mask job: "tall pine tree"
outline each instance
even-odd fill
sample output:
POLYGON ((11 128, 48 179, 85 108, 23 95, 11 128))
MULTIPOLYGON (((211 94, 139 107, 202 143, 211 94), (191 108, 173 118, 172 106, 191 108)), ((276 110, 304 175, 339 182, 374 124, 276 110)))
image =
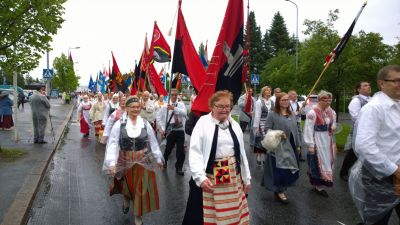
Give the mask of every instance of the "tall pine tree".
MULTIPOLYGON (((265 64, 265 58, 263 52, 262 33, 260 28, 257 24, 255 16, 254 11, 250 11, 250 22, 249 27, 246 27, 246 29, 245 35, 250 34, 250 65, 251 73, 261 73, 262 69, 265 64), (251 28, 248 32, 247 29, 251 28)), ((243 40, 246 40, 246 36, 244 37, 245 39, 243 40)))
POLYGON ((293 48, 293 43, 290 39, 286 25, 284 19, 278 11, 274 16, 273 19, 270 30, 269 31, 269 37, 271 42, 272 52, 273 56, 276 56, 279 51, 283 50, 288 51, 293 48))

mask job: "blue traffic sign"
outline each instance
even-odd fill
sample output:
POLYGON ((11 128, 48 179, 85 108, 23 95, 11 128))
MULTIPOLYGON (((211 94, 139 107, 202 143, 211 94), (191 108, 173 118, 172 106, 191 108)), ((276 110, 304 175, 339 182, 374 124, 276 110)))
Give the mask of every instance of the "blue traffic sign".
POLYGON ((258 74, 251 74, 251 84, 256 85, 258 85, 260 82, 260 75, 258 74))
POLYGON ((52 69, 43 69, 43 78, 46 79, 50 79, 52 78, 54 74, 54 70, 52 69))

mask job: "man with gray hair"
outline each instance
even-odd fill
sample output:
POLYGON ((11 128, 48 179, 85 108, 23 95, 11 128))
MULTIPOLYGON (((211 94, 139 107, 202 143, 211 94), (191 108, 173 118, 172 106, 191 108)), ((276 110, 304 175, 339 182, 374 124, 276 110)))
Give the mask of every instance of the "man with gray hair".
POLYGON ((44 144, 48 143, 44 140, 45 133, 45 129, 47 124, 47 119, 49 116, 50 104, 45 94, 45 88, 43 87, 37 89, 30 99, 31 109, 32 113, 32 117, 34 132, 34 143, 37 144, 44 144))
POLYGON ((352 168, 349 180, 349 186, 352 197, 364 224, 388 224, 388 223, 394 208, 400 218, 400 109, 400 65, 390 65, 384 67, 378 72, 377 81, 379 87, 381 91, 375 94, 370 102, 361 109, 356 125, 355 151, 359 159, 352 168))

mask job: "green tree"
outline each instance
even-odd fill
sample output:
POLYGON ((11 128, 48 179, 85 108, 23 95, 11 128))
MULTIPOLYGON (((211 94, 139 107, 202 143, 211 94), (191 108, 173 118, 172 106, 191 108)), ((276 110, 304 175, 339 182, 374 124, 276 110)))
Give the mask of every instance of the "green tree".
POLYGON ((262 41, 262 43, 263 51, 262 52, 263 60, 264 66, 271 57, 272 59, 273 53, 273 51, 271 45, 271 41, 268 29, 267 29, 264 34, 262 41))
POLYGON ((67 92, 76 90, 76 89, 79 85, 78 80, 79 82, 79 77, 75 74, 73 66, 73 63, 69 60, 67 58, 64 54, 61 54, 61 56, 54 59, 53 65, 55 72, 53 79, 53 86, 54 88, 58 88, 61 92, 67 92))
POLYGON ((269 38, 271 42, 272 52, 273 55, 276 56, 280 50, 284 49, 285 50, 289 50, 293 48, 292 42, 291 42, 286 25, 284 19, 278 11, 274 16, 273 19, 270 30, 269 31, 269 38))
POLYGON ((390 64, 395 64, 400 65, 400 39, 399 37, 399 42, 390 49, 391 51, 390 64))
POLYGON ((288 90, 298 86, 294 79, 295 73, 295 65, 292 63, 295 58, 295 55, 289 55, 288 51, 281 50, 277 55, 269 60, 265 66, 263 71, 261 74, 261 85, 264 86, 268 85, 273 87, 272 88, 280 87, 283 90, 288 90))
MULTIPOLYGON (((246 29, 246 35, 248 34, 250 35, 250 50, 249 54, 250 58, 250 67, 251 73, 260 73, 265 63, 265 61, 263 51, 262 35, 260 27, 258 26, 256 21, 255 14, 252 10, 249 16, 250 21, 249 25, 249 29, 247 26, 246 29)), ((244 38, 245 38, 246 41, 246 36, 244 38)))
POLYGON ((11 80, 12 74, 15 70, 21 79, 23 79, 22 75, 36 67, 42 54, 50 50, 50 43, 52 40, 52 35, 55 35, 63 22, 64 7, 62 5, 66 0, 1 0, 0 5, 0 55, 7 55, 7 61, 0 64, 0 67, 4 69, 7 75, 7 80, 11 80))
POLYGON ((34 78, 31 76, 29 75, 31 74, 27 74, 25 77, 25 84, 31 84, 35 82, 34 78))

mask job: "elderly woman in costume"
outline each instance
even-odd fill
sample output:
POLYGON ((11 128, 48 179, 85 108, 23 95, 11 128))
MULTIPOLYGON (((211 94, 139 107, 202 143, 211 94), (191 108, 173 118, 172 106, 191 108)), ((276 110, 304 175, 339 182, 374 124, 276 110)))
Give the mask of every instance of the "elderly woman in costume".
POLYGON ((0 91, 0 128, 3 130, 10 130, 14 125, 12 114, 13 114, 12 108, 13 104, 13 101, 9 98, 9 94, 4 91, 0 91))
POLYGON ((314 191, 318 194, 324 197, 328 197, 328 193, 323 188, 333 186, 333 170, 336 152, 336 146, 334 138, 334 132, 336 128, 336 112, 330 107, 332 100, 332 94, 322 90, 318 95, 318 104, 311 110, 307 114, 304 129, 304 140, 308 147, 308 152, 307 159, 309 167, 308 174, 310 182, 314 187, 314 191))
POLYGON ((112 129, 106 151, 104 163, 104 169, 109 171, 114 177, 114 181, 113 186, 110 191, 110 195, 117 194, 121 194, 125 197, 122 209, 125 214, 129 211, 131 205, 135 216, 135 225, 142 225, 142 216, 146 213, 159 209, 159 202, 158 195, 155 172, 154 171, 157 167, 163 169, 163 157, 161 152, 153 130, 149 122, 140 117, 141 104, 139 98, 133 96, 126 101, 127 109, 127 116, 119 119, 114 125, 112 129))
POLYGON ((77 114, 78 118, 77 119, 80 123, 80 132, 84 134, 83 137, 88 137, 89 135, 91 124, 90 115, 90 111, 93 105, 92 104, 89 100, 89 99, 88 95, 84 95, 82 98, 82 102, 79 104, 77 114))
POLYGON ((107 143, 108 138, 109 134, 110 136, 111 130, 116 121, 118 121, 121 117, 125 117, 126 115, 126 102, 127 98, 124 96, 120 98, 119 99, 119 104, 118 102, 119 107, 110 115, 105 126, 103 133, 103 143, 107 143))
POLYGON ((299 169, 298 152, 300 149, 301 142, 295 114, 290 109, 289 95, 283 92, 276 96, 276 100, 274 108, 268 115, 265 124, 265 131, 267 132, 266 139, 272 133, 278 131, 279 133, 278 139, 279 143, 276 147, 270 147, 266 146, 267 152, 265 159, 264 172, 262 184, 268 191, 273 191, 277 200, 286 205, 289 201, 285 193, 287 188, 294 185, 299 176, 299 169))
POLYGON ((243 134, 240 126, 230 115, 233 104, 233 100, 232 93, 225 91, 217 91, 209 100, 210 113, 201 117, 194 128, 191 137, 189 155, 189 166, 192 174, 192 178, 189 183, 190 191, 183 224, 197 225, 202 224, 250 224, 249 219, 249 213, 247 201, 245 194, 249 192, 251 176, 245 151, 243 139, 243 134))
POLYGON ((107 121, 109 117, 115 110, 119 108, 119 99, 120 101, 118 94, 113 94, 111 98, 106 105, 106 107, 104 111, 104 116, 102 121, 102 125, 106 127, 107 121))
POLYGON ((103 129, 102 122, 104 114, 105 104, 103 101, 103 97, 101 93, 98 93, 97 95, 97 99, 96 103, 94 103, 92 108, 90 112, 90 117, 94 124, 95 130, 95 136, 98 137, 99 137, 99 135, 103 133, 103 129))
POLYGON ((266 152, 265 148, 262 147, 260 141, 265 136, 266 132, 265 124, 267 117, 269 113, 274 107, 274 103, 271 99, 271 86, 265 86, 261 89, 260 98, 256 101, 255 106, 254 113, 253 128, 255 136, 254 151, 256 155, 256 161, 258 165, 261 165, 264 160, 266 152))

